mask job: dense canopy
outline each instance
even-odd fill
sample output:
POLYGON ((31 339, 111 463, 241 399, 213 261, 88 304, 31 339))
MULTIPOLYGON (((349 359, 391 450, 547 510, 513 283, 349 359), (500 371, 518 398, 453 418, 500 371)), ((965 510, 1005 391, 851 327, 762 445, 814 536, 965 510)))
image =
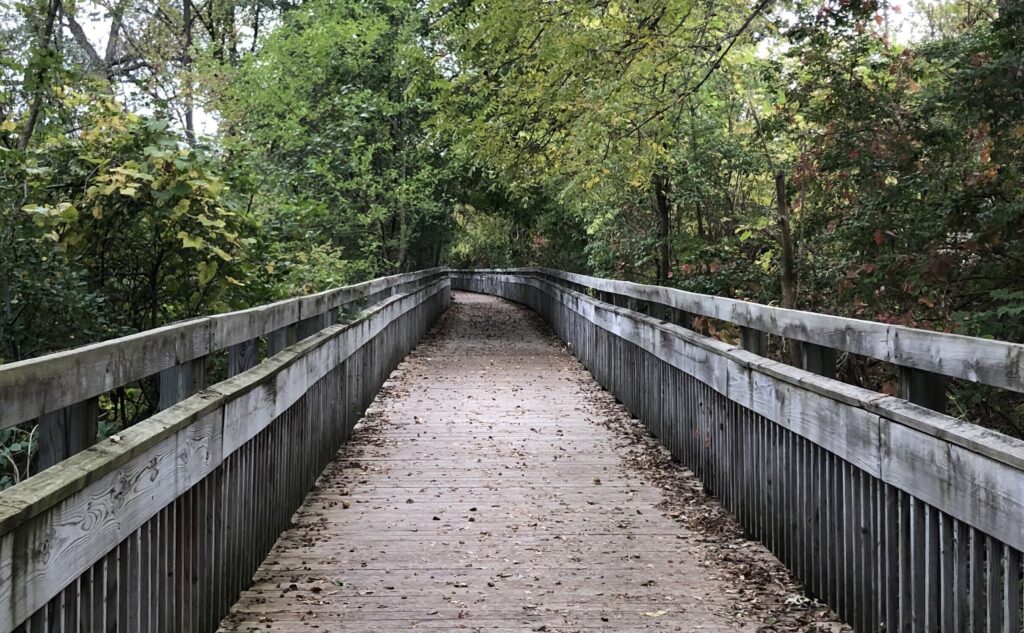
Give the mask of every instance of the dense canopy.
MULTIPOLYGON (((245 307, 389 273, 443 264, 465 267, 541 265, 924 328, 1024 342, 1024 8, 1014 0, 908 0, 618 0, 27 0, 0 4, 0 362, 13 361, 202 314, 245 307)), ((951 413, 1019 434, 1024 404, 1008 395, 954 384, 951 413)), ((129 424, 151 408, 153 395, 142 385, 104 403, 107 430, 129 424)), ((841 378, 893 392, 895 378, 867 359, 841 358, 841 378)), ((13 478, 31 456, 31 430, 13 428, 0 438, 13 478)), ((702 331, 729 340, 738 334, 720 323, 704 322, 702 331)))

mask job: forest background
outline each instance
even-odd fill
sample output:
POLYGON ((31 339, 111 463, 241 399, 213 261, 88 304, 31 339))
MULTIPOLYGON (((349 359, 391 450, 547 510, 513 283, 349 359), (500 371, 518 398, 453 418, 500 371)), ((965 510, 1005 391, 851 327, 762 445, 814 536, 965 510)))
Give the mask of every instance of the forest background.
MULTIPOLYGON (((460 267, 539 265, 889 323, 1024 342, 1024 10, 1019 2, 980 0, 757 0, 0 0, 0 362, 15 361, 204 314, 237 309, 387 274, 444 264, 460 267)), ((1024 437, 1024 402, 1014 395, 953 383, 948 413, 1024 437)), ((115 432, 152 411, 155 386, 122 389, 103 401, 103 433, 115 432)), ((0 431, 0 487, 30 472, 35 440, 31 425, 0 431)), ((896 394, 899 381, 878 363, 844 354, 839 369, 842 380, 896 394)), ((697 324, 705 333, 732 341, 738 333, 706 319, 697 324)))

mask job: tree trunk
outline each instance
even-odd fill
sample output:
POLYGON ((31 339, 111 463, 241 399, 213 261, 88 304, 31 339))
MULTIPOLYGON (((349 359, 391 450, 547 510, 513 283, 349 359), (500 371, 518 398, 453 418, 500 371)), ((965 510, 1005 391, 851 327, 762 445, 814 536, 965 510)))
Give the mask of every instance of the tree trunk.
POLYGON ((191 145, 195 145, 194 109, 192 80, 191 75, 191 63, 192 27, 193 18, 192 14, 193 8, 191 0, 183 0, 183 58, 184 79, 183 100, 185 110, 184 117, 186 140, 191 145))
POLYGON ((253 25, 252 28, 253 32, 250 50, 251 54, 256 52, 257 44, 260 33, 260 5, 256 4, 254 11, 253 25))
POLYGON ((666 282, 671 270, 670 235, 670 211, 667 197, 668 183, 663 174, 657 173, 652 177, 653 191, 653 207, 659 223, 658 228, 658 265, 657 276, 660 283, 666 282))
MULTIPOLYGON (((408 211, 405 200, 399 199, 399 251, 398 272, 408 272, 407 263, 410 244, 411 229, 409 225, 408 211)), ((400 176, 402 184, 407 182, 408 174, 407 152, 404 131, 404 114, 399 114, 393 121, 393 128, 395 135, 398 154, 400 162, 400 176)), ((401 99, 399 95, 398 99, 399 103, 401 99)))
POLYGON ((50 0, 42 34, 37 49, 33 54, 37 64, 35 69, 29 68, 26 73, 24 85, 31 85, 34 79, 33 94, 30 102, 27 119, 18 141, 18 149, 23 151, 27 148, 33 135, 43 103, 46 87, 47 65, 46 54, 49 50, 53 36, 56 17, 61 5, 61 0, 50 0), (28 76, 34 70, 35 78, 28 76))
POLYGON ((695 210, 698 236, 702 241, 706 241, 707 236, 704 224, 704 216, 702 203, 698 201, 695 206, 695 210))
POLYGON ((997 5, 998 16, 1006 26, 1019 27, 1024 20, 1024 6, 1020 0, 998 0, 997 5))
POLYGON ((0 298, 3 302, 4 311, 3 318, 4 330, 9 332, 9 337, 0 337, 0 362, 10 362, 20 360, 19 350, 14 336, 15 314, 13 307, 9 276, 6 266, 0 270, 0 298))
MULTIPOLYGON (((784 308, 795 309, 797 305, 796 295, 797 281, 797 270, 795 258, 795 249, 792 237, 790 223, 790 212, 787 195, 785 175, 780 172, 775 174, 775 181, 777 201, 777 221, 780 229, 782 253, 782 273, 781 277, 782 295, 782 304, 784 308)), ((796 366, 801 366, 801 342, 789 339, 787 349, 787 363, 796 366)))
POLYGON ((796 308, 796 296, 797 274, 794 249, 790 227, 790 213, 786 188, 785 175, 781 172, 776 174, 775 181, 777 201, 777 219, 781 234, 782 260, 782 301, 783 307, 792 309, 796 308))

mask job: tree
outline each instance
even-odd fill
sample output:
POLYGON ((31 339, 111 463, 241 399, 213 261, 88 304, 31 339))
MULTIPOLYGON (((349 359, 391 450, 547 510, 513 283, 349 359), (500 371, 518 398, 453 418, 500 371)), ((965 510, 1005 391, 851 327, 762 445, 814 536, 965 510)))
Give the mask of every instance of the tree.
POLYGON ((341 253, 341 258, 368 262, 364 275, 437 265, 449 230, 448 172, 437 138, 426 125, 432 113, 434 94, 442 81, 422 45, 424 21, 414 2, 395 1, 363 4, 310 3, 287 14, 286 21, 267 37, 259 52, 247 58, 221 94, 217 104, 233 136, 225 141, 261 166, 260 208, 265 209, 269 222, 278 222, 280 208, 302 209, 293 234, 279 234, 274 240, 304 249, 306 240, 325 244, 341 253))

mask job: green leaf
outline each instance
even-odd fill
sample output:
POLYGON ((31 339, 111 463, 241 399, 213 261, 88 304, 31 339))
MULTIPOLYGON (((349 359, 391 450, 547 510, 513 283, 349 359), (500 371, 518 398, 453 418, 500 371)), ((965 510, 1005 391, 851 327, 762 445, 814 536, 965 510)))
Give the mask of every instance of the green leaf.
POLYGON ((182 231, 177 234, 177 238, 181 239, 183 247, 197 249, 201 248, 204 244, 204 240, 200 237, 190 235, 184 231, 182 231))
POLYGON ((221 219, 211 219, 204 215, 200 215, 198 218, 199 222, 205 226, 208 227, 224 228, 226 225, 225 221, 221 219))
POLYGON ((214 261, 207 262, 203 261, 198 264, 199 283, 206 286, 215 276, 218 270, 218 263, 214 261))

